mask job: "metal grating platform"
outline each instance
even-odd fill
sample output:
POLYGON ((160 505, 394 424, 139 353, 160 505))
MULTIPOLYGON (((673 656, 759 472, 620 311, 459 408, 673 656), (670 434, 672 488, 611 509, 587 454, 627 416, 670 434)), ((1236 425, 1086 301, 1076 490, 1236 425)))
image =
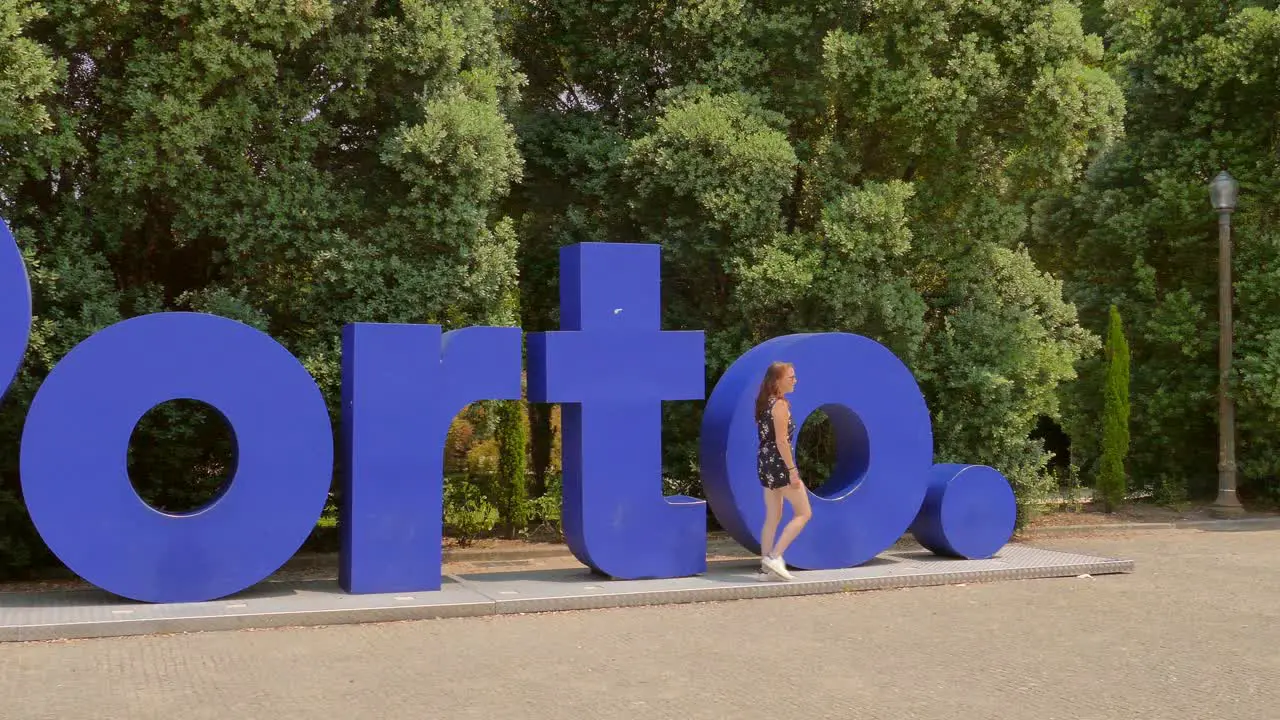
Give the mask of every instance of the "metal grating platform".
POLYGON ((747 560, 712 563, 706 575, 680 579, 613 581, 580 569, 472 574, 449 577, 439 592, 378 595, 347 595, 333 581, 267 582, 230 598, 211 602, 156 605, 132 602, 95 590, 28 593, 0 593, 0 641, 30 641, 170 633, 412 620, 807 595, 881 589, 1132 572, 1132 561, 1085 556, 1010 544, 991 560, 974 561, 939 558, 925 551, 889 552, 858 568, 826 571, 793 571, 795 582, 761 581, 756 571, 759 562, 747 560))

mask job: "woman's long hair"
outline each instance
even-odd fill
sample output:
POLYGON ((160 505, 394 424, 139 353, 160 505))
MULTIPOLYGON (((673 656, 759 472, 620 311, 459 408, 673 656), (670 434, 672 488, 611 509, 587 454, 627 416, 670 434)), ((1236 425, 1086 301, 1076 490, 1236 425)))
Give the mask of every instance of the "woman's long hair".
POLYGON ((774 362, 767 369, 756 400, 755 407, 756 417, 760 416, 768 409, 770 400, 780 395, 778 388, 779 382, 787 371, 793 367, 791 363, 783 362, 774 362))

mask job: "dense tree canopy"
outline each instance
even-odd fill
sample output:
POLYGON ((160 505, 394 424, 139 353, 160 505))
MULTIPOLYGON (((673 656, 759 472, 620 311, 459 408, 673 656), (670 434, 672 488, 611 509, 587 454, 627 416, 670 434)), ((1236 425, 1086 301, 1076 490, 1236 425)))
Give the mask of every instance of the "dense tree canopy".
MULTIPOLYGON (((1007 473, 1025 503, 1053 484, 1037 425, 1060 420, 1086 483, 1097 474, 1102 406, 1102 334, 1111 304, 1123 308, 1132 357, 1130 482, 1173 496, 1210 489, 1214 467, 1216 247, 1205 183, 1225 166, 1243 183, 1237 226, 1238 360, 1242 477, 1256 497, 1280 471, 1280 204, 1280 2, 1232 0, 700 0, 676 4, 651 0, 277 0, 273 2, 0 0, 0 214, 13 226, 32 273, 37 314, 28 361, 0 416, 0 571, 44 561, 17 496, 17 444, 26 405, 48 370, 78 341, 119 319, 172 308, 213 312, 263 328, 300 357, 337 409, 340 325, 350 321, 513 324, 540 331, 557 325, 557 249, 581 240, 662 243, 665 327, 706 330, 709 384, 748 347, 775 335, 811 331, 859 332, 890 346, 916 373, 934 416, 938 460, 989 463, 1007 473)), ((458 508, 448 527, 480 532, 500 522, 510 530, 551 518, 557 468, 552 410, 529 406, 533 505, 525 502, 523 405, 481 405, 461 417, 448 446, 458 508)), ((190 508, 223 484, 232 458, 227 430, 200 405, 170 403, 150 413, 137 430, 129 462, 136 487, 158 507, 190 508)), ((671 403, 666 410, 665 472, 671 489, 696 494, 699 403, 671 403)), ((831 453, 818 416, 804 430, 803 466, 817 476, 831 453)))
MULTIPOLYGON (((0 98, 0 208, 32 262, 37 320, 32 352, 0 423, 0 467, 7 518, 20 511, 13 505, 21 411, 45 372, 76 342, 118 319, 167 309, 208 310, 264 329, 296 353, 336 404, 340 329, 348 321, 512 323, 516 276, 514 227, 497 214, 497 205, 521 170, 514 133, 502 109, 514 100, 519 78, 503 48, 491 0, 219 2, 112 2, 4 0, 0 5, 0 59, 0 98)), ((134 481, 153 503, 186 508, 224 481, 230 452, 228 433, 218 422, 197 422, 197 409, 174 404, 150 414, 136 435, 131 461, 134 481)), ((0 547, 0 564, 27 563, 27 547, 0 547)))
MULTIPOLYGON (((1238 398, 1239 455, 1246 493, 1275 493, 1280 451, 1280 202, 1280 2, 1116 0, 1106 5, 1109 49, 1127 97, 1127 137, 1103 155, 1079 184, 1042 205, 1034 242, 1044 267, 1064 279, 1088 326, 1101 331, 1110 303, 1124 307, 1132 351, 1132 473, 1134 482, 1164 493, 1209 494, 1216 483, 1217 295, 1217 229, 1206 186, 1222 167, 1228 169, 1242 182, 1240 206, 1235 216, 1236 369, 1233 381, 1238 398)), ((1085 365, 1081 384, 1071 389, 1073 449, 1085 469, 1096 467, 1101 399, 1102 365, 1098 356, 1085 365)))
MULTIPOLYGON (((552 266, 557 245, 594 238, 663 243, 667 326, 707 329, 710 382, 741 352, 770 336, 803 331, 844 330, 869 335, 894 349, 916 371, 933 409, 940 458, 996 464, 1021 487, 1032 488, 1043 477, 1044 449, 1028 436, 1039 416, 1057 414, 1059 384, 1074 377, 1074 364, 1100 344, 1081 329, 1058 281, 1037 267, 1026 249, 1033 201, 1076 180, 1093 152, 1119 134, 1122 110, 1120 87, 1103 69, 1103 43, 1082 33, 1080 9, 1069 2, 764 2, 709 0, 676 8, 661 2, 595 3, 582 0, 556 0, 526 6, 515 27, 515 54, 530 80, 517 122, 528 174, 513 197, 520 224, 526 309, 546 322, 553 318, 552 266)), ((677 406, 667 414, 668 474, 687 486, 695 480, 697 407, 677 406)))

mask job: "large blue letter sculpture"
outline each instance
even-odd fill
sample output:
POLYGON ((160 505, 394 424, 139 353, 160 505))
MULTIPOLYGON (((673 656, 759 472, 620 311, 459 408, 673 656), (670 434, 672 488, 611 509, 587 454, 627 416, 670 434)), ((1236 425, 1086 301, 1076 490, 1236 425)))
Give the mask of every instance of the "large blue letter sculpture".
POLYGON ((829 569, 856 566, 890 548, 909 527, 928 549, 941 553, 981 558, 995 552, 1010 537, 1014 522, 1013 494, 1006 480, 990 468, 965 473, 966 466, 932 466, 933 449, 931 423, 925 401, 910 371, 885 347, 858 335, 831 333, 780 337, 762 344, 742 356, 726 372, 711 395, 704 413, 701 443, 703 483, 716 520, 740 543, 758 553, 764 508, 756 467, 757 434, 753 405, 768 365, 776 360, 794 363, 799 381, 792 397, 792 415, 800 421, 819 408, 829 416, 836 436, 837 460, 834 471, 815 500, 813 519, 787 553, 788 564, 807 569, 829 569))
POLYGON ((593 243, 570 246, 561 250, 561 332, 529 334, 529 400, 562 403, 563 528, 569 548, 580 561, 596 571, 616 578, 673 577, 696 574, 705 571, 706 508, 703 502, 682 496, 662 497, 661 414, 663 400, 703 399, 705 392, 703 332, 662 332, 660 304, 660 247, 655 245, 593 243))
POLYGON ((333 467, 332 431, 323 397, 311 376, 290 353, 264 333, 232 320, 204 314, 166 313, 138 317, 110 326, 81 343, 54 368, 32 402, 21 443, 21 486, 32 520, 51 550, 79 576, 118 595, 151 602, 202 601, 234 593, 266 578, 294 554, 315 527, 327 498, 333 467), (135 425, 152 407, 176 399, 199 399, 222 413, 234 432, 237 460, 233 480, 216 501, 195 512, 178 516, 157 511, 139 498, 128 476, 127 451, 135 425))
POLYGON ((798 385, 790 400, 797 423, 819 408, 829 415, 836 438, 837 464, 820 497, 816 495, 813 519, 787 553, 787 561, 798 568, 817 569, 849 567, 868 561, 893 544, 910 526, 924 497, 933 452, 930 419, 925 403, 909 370, 883 346, 854 334, 791 335, 769 341, 747 352, 728 369, 713 392, 704 414, 702 440, 703 481, 714 514, 734 539, 757 552, 764 508, 756 466, 757 435, 754 403, 768 365, 777 360, 795 364, 798 385))
MULTIPOLYGON (((233 594, 264 579, 286 561, 310 534, 326 502, 333 465, 332 429, 322 394, 301 363, 267 335, 235 321, 203 314, 161 313, 120 322, 83 341, 54 368, 32 402, 22 439, 21 484, 31 518, 50 548, 79 576, 113 593, 147 602, 202 601, 233 594), (182 398, 204 401, 222 413, 234 432, 238 456, 234 477, 222 495, 205 507, 185 515, 159 512, 140 499, 128 478, 127 451, 136 423, 157 404, 182 398)), ((757 440, 753 403, 767 365, 777 359, 795 363, 799 379, 792 406, 798 420, 821 408, 830 418, 837 437, 837 468, 816 496, 814 519, 787 556, 799 568, 840 568, 867 562, 908 531, 937 554, 979 559, 996 553, 1013 531, 1015 508, 1012 490, 999 472, 983 466, 933 465, 931 423, 921 392, 908 369, 882 345, 855 335, 834 333, 782 337, 757 346, 728 368, 705 408, 701 449, 704 483, 712 510, 736 540, 757 551, 764 506, 755 470, 757 440)), ((661 403, 704 398, 704 334, 661 330, 660 247, 640 244, 581 244, 561 251, 561 330, 528 336, 529 400, 563 404, 563 526, 570 550, 591 569, 616 578, 678 577, 706 570, 706 503, 690 498, 662 496, 661 403)), ((352 593, 428 591, 441 587, 443 447, 451 421, 469 402, 520 397, 521 331, 517 328, 469 328, 443 334, 437 325, 352 324, 343 331, 343 481, 341 584, 352 593)), ((0 221, 0 393, 7 389, 22 360, 33 320, 30 284, 13 237, 0 221)))
POLYGON ((32 307, 30 286, 22 256, 4 220, 0 218, 0 400, 4 395, 20 368, 28 340, 32 319, 32 307))
POLYGON ((440 326, 414 325, 352 324, 344 330, 343 381, 344 492, 341 523, 343 538, 340 580, 343 587, 354 594, 438 590, 441 586, 444 442, 452 420, 468 403, 484 399, 519 399, 521 391, 521 332, 519 328, 473 327, 442 334, 440 326))

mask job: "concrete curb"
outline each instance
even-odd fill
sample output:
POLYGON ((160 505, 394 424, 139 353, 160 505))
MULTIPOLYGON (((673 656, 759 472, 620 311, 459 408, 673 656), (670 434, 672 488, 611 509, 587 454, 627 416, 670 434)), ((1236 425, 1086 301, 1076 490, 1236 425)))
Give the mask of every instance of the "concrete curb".
MULTIPOLYGON (((498 549, 486 548, 452 548, 444 550, 442 557, 444 564, 462 563, 493 562, 567 557, 571 554, 565 545, 552 545, 547 547, 498 549)), ((308 552, 299 553, 289 560, 286 566, 290 569, 301 569, 318 566, 336 566, 339 556, 338 552, 308 552)))
MULTIPOLYGON (((1027 542, 1042 537, 1079 534, 1117 534, 1138 531, 1180 529, 1196 529, 1224 531, 1235 530, 1263 530, 1280 529, 1280 516, 1272 517, 1222 519, 1214 520, 1181 520, 1165 522, 1138 522, 1056 526, 1042 527, 1021 531, 1010 542, 1027 542)), ((565 545, 546 548, 524 549, 453 549, 444 553, 444 562, 448 563, 527 560, 550 558, 569 558, 571 554, 565 545)), ((710 555, 739 555, 747 553, 727 533, 717 532, 708 535, 708 551, 710 555)), ((899 539, 899 545, 913 546, 917 544, 909 533, 899 539)))
MULTIPOLYGON (((1273 517, 1224 519, 1218 520, 1182 520, 1167 522, 1139 522, 1039 527, 1018 533, 1010 542, 1028 542, 1040 538, 1080 534, 1117 534, 1140 531, 1179 529, 1230 530, 1255 530, 1280 529, 1280 516, 1273 517)), ((473 563, 572 558, 568 546, 556 545, 547 547, 494 549, 488 548, 451 548, 443 553, 443 563, 473 563)), ((708 533, 708 554, 715 556, 748 556, 747 551, 739 546, 726 532, 708 533)), ((322 565, 336 563, 337 553, 318 553, 313 555, 299 555, 290 561, 291 566, 322 565)), ((911 534, 905 534, 898 542, 899 546, 917 546, 911 534)))
POLYGON ((1280 517, 1263 517, 1214 520, 1182 520, 1167 522, 1148 522, 1114 523, 1042 527, 1023 531, 1014 538, 1015 542, 1033 540, 1040 537, 1086 533, 1101 534, 1114 534, 1150 530, 1189 529, 1199 529, 1213 531, 1250 530, 1267 530, 1280 529, 1280 517))
POLYGON ((443 562, 448 563, 535 559, 566 556, 572 555, 566 545, 557 545, 552 547, 511 550, 495 549, 451 549, 443 553, 443 562))

